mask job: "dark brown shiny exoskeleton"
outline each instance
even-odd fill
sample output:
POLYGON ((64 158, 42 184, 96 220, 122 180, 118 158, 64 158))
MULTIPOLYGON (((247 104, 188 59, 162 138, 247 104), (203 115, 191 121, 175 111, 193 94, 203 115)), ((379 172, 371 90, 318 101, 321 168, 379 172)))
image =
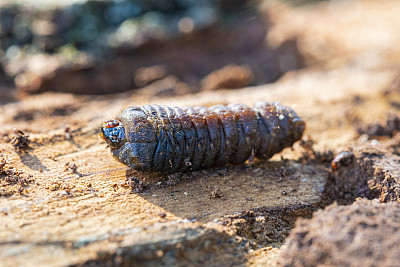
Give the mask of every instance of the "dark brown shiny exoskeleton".
POLYGON ((301 138, 305 129, 305 122, 290 108, 283 106, 278 103, 257 102, 253 108, 240 104, 234 104, 227 106, 217 105, 209 108, 203 107, 188 107, 182 108, 152 105, 127 108, 117 115, 116 119, 103 123, 101 130, 101 135, 108 143, 115 158, 135 170, 150 172, 160 172, 171 173, 179 171, 188 171, 225 165, 229 163, 236 164, 244 162, 253 154, 256 158, 266 159, 292 145, 301 138))

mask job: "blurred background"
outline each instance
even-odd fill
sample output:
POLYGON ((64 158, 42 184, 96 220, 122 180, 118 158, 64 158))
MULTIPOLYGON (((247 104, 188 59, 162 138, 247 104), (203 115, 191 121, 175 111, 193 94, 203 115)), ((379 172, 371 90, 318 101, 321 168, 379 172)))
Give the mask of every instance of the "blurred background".
POLYGON ((233 89, 278 82, 294 72, 350 68, 367 70, 380 69, 397 70, 400 62, 400 51, 397 47, 400 40, 398 28, 400 11, 398 1, 362 1, 340 0, 320 1, 304 0, 300 1, 284 0, 164 0, 82 0, 56 1, 44 0, 32 1, 0 0, 0 104, 20 100, 30 95, 46 92, 59 92, 80 95, 110 95, 128 91, 132 94, 151 97, 168 97, 221 89, 233 89))
POLYGON ((289 38, 278 44, 272 45, 265 40, 271 25, 268 12, 268 6, 273 5, 276 1, 238 0, 163 0, 120 0, 20 1, 2 0, 0 6, 0 103, 18 99, 30 94, 52 91, 79 94, 111 94, 145 87, 154 83, 149 93, 159 96, 193 93, 203 90, 213 90, 221 88, 241 88, 247 86, 274 82, 285 72, 303 67, 304 63, 298 50, 296 38, 289 38))

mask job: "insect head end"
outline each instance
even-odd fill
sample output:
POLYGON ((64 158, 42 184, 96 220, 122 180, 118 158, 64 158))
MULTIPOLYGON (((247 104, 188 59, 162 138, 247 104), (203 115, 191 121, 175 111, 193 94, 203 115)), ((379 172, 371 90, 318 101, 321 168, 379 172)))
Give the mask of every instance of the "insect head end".
POLYGON ((101 129, 100 137, 106 141, 110 147, 116 149, 120 147, 125 143, 126 139, 125 134, 125 130, 122 124, 119 120, 108 120, 102 124, 101 129))

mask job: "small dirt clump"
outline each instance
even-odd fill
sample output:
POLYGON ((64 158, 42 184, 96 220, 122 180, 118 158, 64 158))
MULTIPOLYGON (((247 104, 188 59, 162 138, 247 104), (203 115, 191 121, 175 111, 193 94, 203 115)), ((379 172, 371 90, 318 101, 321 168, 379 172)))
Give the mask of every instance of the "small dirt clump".
POLYGON ((13 137, 11 141, 12 145, 18 150, 24 150, 28 148, 30 142, 29 135, 27 134, 23 131, 19 129, 16 129, 15 128, 13 137))
POLYGON ((329 150, 323 151, 315 151, 314 146, 315 142, 309 136, 308 139, 304 139, 300 140, 300 145, 304 150, 300 159, 301 161, 308 162, 306 161, 325 163, 331 162, 334 158, 334 154, 333 151, 329 150))
POLYGON ((364 127, 359 127, 357 128, 357 132, 361 135, 365 134, 369 137, 380 136, 387 136, 391 137, 395 135, 396 133, 400 131, 400 118, 396 115, 392 114, 388 114, 390 115, 387 115, 386 123, 384 124, 378 123, 374 123, 370 125, 368 125, 364 127))
POLYGON ((139 180, 135 178, 128 178, 127 181, 128 186, 131 188, 131 192, 134 193, 142 193, 145 189, 146 185, 145 187, 144 183, 139 180))
POLYGON ((76 173, 78 168, 77 164, 73 162, 67 162, 65 165, 65 171, 71 171, 72 173, 76 173))

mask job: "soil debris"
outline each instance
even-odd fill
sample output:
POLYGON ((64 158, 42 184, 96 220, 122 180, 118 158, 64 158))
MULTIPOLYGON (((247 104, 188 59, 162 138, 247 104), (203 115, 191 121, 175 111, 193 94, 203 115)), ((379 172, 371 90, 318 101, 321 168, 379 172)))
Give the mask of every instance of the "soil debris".
POLYGON ((0 196, 6 197, 11 196, 17 193, 21 195, 25 195, 28 194, 27 187, 28 189, 29 185, 35 182, 34 176, 29 174, 27 175, 21 171, 15 170, 11 168, 4 168, 4 165, 0 170, 0 196))
POLYGON ((376 123, 369 125, 365 126, 357 127, 357 131, 360 135, 364 135, 364 134, 368 135, 369 138, 379 136, 386 136, 393 137, 396 133, 400 131, 400 118, 396 115, 392 114, 388 114, 387 116, 386 123, 384 124, 376 123))
POLYGON ((314 145, 315 143, 309 136, 308 139, 304 139, 300 140, 300 146, 305 150, 300 158, 301 161, 306 162, 310 161, 311 162, 330 163, 334 158, 334 154, 332 150, 318 151, 314 150, 314 145))
POLYGON ((218 221, 222 224, 227 226, 239 236, 243 237, 250 241, 255 247, 276 244, 281 244, 289 234, 299 216, 306 217, 310 217, 313 211, 314 211, 319 207, 314 207, 303 205, 299 205, 297 206, 290 206, 283 208, 280 207, 276 208, 264 208, 245 211, 235 215, 228 215, 218 221))
POLYGON ((337 158, 338 162, 334 161, 332 166, 337 166, 330 175, 324 190, 324 196, 328 203, 334 201, 340 204, 350 204, 360 197, 370 199, 377 199, 382 202, 400 201, 400 184, 398 163, 400 159, 399 155, 391 154, 385 147, 381 150, 365 148, 359 151, 348 154, 339 154, 337 158))
POLYGON ((332 162, 332 167, 337 165, 337 169, 333 168, 333 171, 329 177, 324 191, 324 195, 327 203, 331 203, 335 201, 340 204, 352 204, 357 197, 362 197, 370 199, 378 196, 378 192, 374 190, 372 192, 369 186, 369 181, 374 175, 374 171, 373 162, 368 158, 355 157, 350 164, 346 166, 332 162))
POLYGON ((76 173, 78 168, 77 164, 74 162, 67 162, 65 165, 65 171, 71 171, 72 173, 76 173))
POLYGON ((26 150, 29 146, 30 142, 29 135, 27 134, 22 130, 18 129, 14 129, 14 134, 11 142, 15 149, 16 148, 18 150, 26 150))
POLYGON ((144 183, 138 179, 130 177, 131 178, 127 178, 127 183, 130 188, 132 193, 142 193, 145 189, 146 187, 144 183))
POLYGON ((318 211, 314 214, 312 219, 299 219, 295 228, 289 236, 280 258, 279 263, 280 266, 314 266, 318 265, 329 266, 397 266, 400 261, 400 255, 397 250, 400 246, 400 236, 398 232, 400 228, 400 203, 392 203, 382 204, 376 201, 370 201, 362 199, 349 206, 340 206, 333 204, 324 210, 318 211))
POLYGON ((66 140, 70 140, 72 138, 71 134, 71 130, 70 127, 66 127, 64 130, 65 138, 66 140))
POLYGON ((217 198, 224 199, 222 191, 220 188, 216 187, 211 193, 211 197, 213 198, 217 198))

